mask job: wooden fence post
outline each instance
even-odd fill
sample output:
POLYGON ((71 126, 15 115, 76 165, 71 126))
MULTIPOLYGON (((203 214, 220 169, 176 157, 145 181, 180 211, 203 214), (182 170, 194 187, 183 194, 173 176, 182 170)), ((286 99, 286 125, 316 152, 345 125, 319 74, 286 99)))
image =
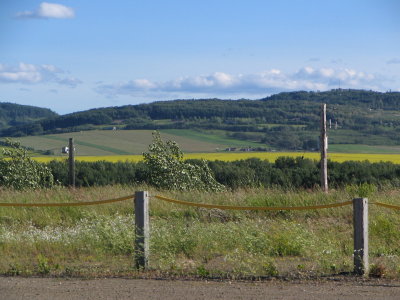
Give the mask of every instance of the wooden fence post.
POLYGON ((321 186, 322 190, 327 193, 328 191, 328 187, 327 160, 328 140, 327 136, 326 119, 326 104, 322 104, 321 107, 321 126, 320 147, 321 157, 320 166, 321 186))
POLYGON ((354 198, 353 201, 353 213, 354 235, 354 271, 356 274, 363 275, 368 274, 369 264, 369 258, 368 235, 368 198, 354 198))
POLYGON ((137 269, 148 269, 149 253, 149 193, 146 191, 136 191, 135 194, 135 247, 134 255, 135 257, 135 265, 137 269))
POLYGON ((74 188, 75 186, 75 151, 73 138, 69 138, 69 185, 74 188))

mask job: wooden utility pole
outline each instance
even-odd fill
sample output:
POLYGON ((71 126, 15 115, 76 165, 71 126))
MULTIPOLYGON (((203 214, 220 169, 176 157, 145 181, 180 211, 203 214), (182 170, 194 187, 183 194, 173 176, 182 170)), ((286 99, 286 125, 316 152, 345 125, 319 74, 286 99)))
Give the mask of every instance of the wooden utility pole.
POLYGON ((326 117, 326 104, 322 104, 321 107, 321 133, 320 140, 321 160, 320 164, 321 180, 321 187, 323 191, 327 193, 328 191, 328 185, 327 164, 327 158, 328 140, 327 136, 326 117))
POLYGON ((69 183, 70 187, 75 187, 75 157, 74 159, 75 154, 74 151, 75 151, 74 147, 74 143, 73 138, 69 138, 69 147, 68 151, 69 155, 69 183))

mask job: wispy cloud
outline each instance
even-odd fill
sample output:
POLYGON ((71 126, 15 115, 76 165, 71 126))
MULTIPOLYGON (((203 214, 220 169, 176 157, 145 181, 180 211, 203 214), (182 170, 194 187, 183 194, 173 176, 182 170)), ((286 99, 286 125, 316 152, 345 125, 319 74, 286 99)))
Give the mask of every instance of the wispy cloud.
POLYGON ((387 64, 400 64, 400 58, 393 58, 389 60, 388 59, 387 64))
POLYGON ((67 76, 64 71, 60 69, 53 65, 43 64, 45 65, 37 65, 24 63, 20 62, 17 66, 11 66, 0 64, 0 83, 10 83, 33 84, 51 82, 53 82, 71 87, 76 87, 77 85, 82 83, 80 80, 74 77, 67 76))
POLYGON ((36 10, 19 12, 16 15, 17 18, 41 18, 50 19, 48 18, 63 19, 73 18, 75 17, 75 13, 73 9, 69 7, 60 4, 52 3, 42 2, 36 10))
POLYGON ((125 82, 105 84, 100 82, 95 89, 99 93, 111 97, 122 95, 128 95, 135 96, 153 93, 159 95, 182 95, 185 97, 192 95, 202 95, 232 97, 236 95, 247 95, 250 97, 256 95, 268 94, 282 91, 301 90, 328 90, 339 86, 347 88, 372 89, 378 90, 382 89, 381 82, 383 78, 377 78, 375 75, 351 69, 316 68, 304 67, 292 73, 286 73, 278 69, 274 69, 254 74, 240 74, 236 75, 220 72, 216 72, 209 75, 204 75, 183 77, 168 81, 162 82, 154 82, 148 79, 138 79, 125 82))

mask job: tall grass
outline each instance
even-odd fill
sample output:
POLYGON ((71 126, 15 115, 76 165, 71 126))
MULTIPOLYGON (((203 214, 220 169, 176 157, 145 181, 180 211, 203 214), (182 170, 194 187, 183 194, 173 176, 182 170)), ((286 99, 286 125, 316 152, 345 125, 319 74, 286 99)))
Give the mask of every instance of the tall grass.
MULTIPOLYGON (((320 210, 300 211, 224 211, 216 209, 210 210, 172 204, 151 198, 150 207, 151 232, 150 249, 150 268, 157 272, 203 276, 310 276, 352 271, 352 206, 320 210)), ((1 207, 0 212, 0 273, 12 275, 25 274, 102 276, 107 275, 138 275, 133 268, 134 215, 132 201, 87 207, 15 208, 1 207)), ((187 201, 233 205, 268 206, 301 206, 341 202, 353 198, 346 190, 331 191, 328 195, 318 191, 289 191, 256 189, 217 193, 155 191, 150 189, 152 195, 159 194, 187 201)), ((370 205, 370 251, 372 263, 385 271, 386 276, 398 277, 400 269, 400 256, 399 212, 370 205)), ((91 201, 118 197, 133 194, 135 190, 150 190, 146 187, 109 186, 105 187, 74 189, 60 188, 48 190, 18 192, 9 190, 1 190, 2 202, 64 202, 91 201)), ((400 190, 383 190, 369 196, 371 201, 383 201, 389 203, 400 204, 400 190)))

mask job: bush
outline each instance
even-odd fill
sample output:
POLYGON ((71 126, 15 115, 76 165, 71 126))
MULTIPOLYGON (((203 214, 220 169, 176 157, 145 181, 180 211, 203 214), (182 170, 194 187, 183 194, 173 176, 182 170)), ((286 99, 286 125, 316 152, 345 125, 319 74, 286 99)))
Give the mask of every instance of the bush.
POLYGON ((9 148, 3 149, 3 154, 4 158, 0 159, 0 185, 20 190, 25 189, 47 188, 54 186, 54 178, 49 168, 45 165, 32 160, 27 154, 26 149, 22 148, 19 142, 8 140, 6 142, 9 148))
POLYGON ((216 191, 220 191, 224 189, 224 186, 217 182, 214 178, 210 169, 205 161, 203 160, 198 164, 194 165, 184 161, 183 158, 183 154, 176 142, 172 141, 163 142, 159 133, 154 131, 153 136, 153 142, 149 147, 149 152, 143 153, 145 163, 147 164, 149 172, 149 183, 158 188, 173 190, 193 190, 216 191))

